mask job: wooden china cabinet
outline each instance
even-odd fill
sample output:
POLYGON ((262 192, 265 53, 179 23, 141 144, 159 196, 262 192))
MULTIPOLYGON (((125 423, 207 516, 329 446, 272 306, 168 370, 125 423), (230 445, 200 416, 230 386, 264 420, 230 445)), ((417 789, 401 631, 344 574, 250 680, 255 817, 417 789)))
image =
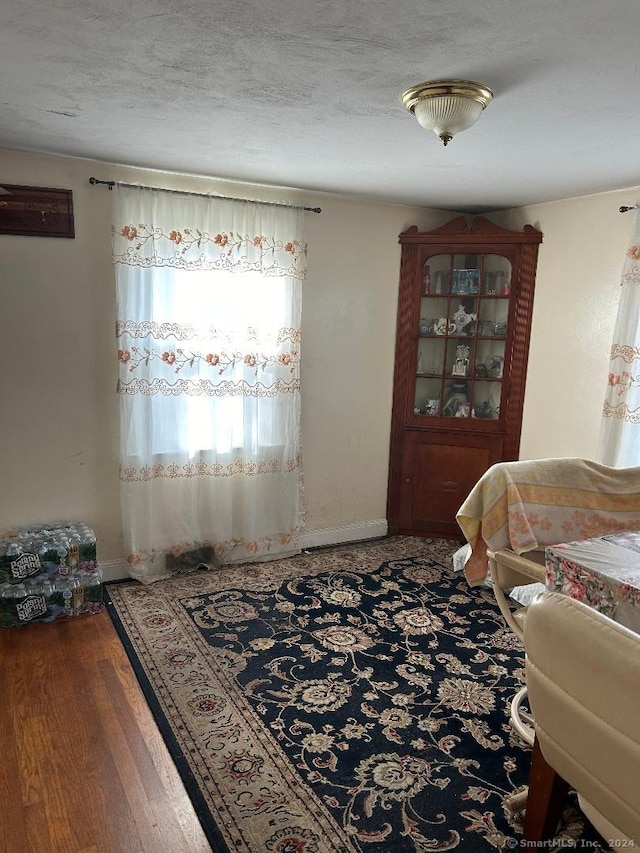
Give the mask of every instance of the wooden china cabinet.
POLYGON ((470 220, 462 216, 431 232, 420 232, 414 225, 398 237, 402 247, 398 311, 388 499, 388 521, 390 534, 461 537, 455 514, 478 479, 493 463, 518 459, 537 257, 542 234, 529 224, 520 232, 507 231, 481 216, 470 220))

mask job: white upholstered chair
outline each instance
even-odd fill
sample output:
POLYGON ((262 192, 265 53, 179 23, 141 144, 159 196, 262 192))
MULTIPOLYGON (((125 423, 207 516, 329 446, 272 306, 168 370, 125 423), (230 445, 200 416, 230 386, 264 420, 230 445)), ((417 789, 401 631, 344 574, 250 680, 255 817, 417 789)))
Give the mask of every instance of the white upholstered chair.
POLYGON ((628 840, 640 841, 640 636, 579 601, 557 593, 543 592, 534 598, 528 609, 525 623, 526 675, 529 702, 535 723, 535 740, 523 836, 528 840, 548 839, 554 835, 563 805, 563 797, 569 786, 577 792, 583 811, 606 840, 615 839, 613 847, 630 846, 628 840))

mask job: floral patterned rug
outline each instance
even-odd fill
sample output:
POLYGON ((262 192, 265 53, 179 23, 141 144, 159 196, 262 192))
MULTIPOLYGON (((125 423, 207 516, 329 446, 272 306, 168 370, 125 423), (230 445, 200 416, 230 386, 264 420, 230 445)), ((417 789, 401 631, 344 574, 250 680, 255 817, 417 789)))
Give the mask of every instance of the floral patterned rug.
MULTIPOLYGON (((503 797, 526 786, 531 752, 509 728, 508 704, 525 677, 522 645, 505 626, 490 591, 470 587, 451 567, 455 542, 393 537, 383 540, 324 549, 273 562, 190 573, 145 586, 133 581, 107 585, 108 608, 189 792, 214 851, 256 853, 376 853, 453 850, 466 853, 516 847, 521 833, 521 816, 512 817, 503 807, 503 797)), ((575 846, 578 838, 597 838, 575 809, 566 810, 560 845, 575 846)))

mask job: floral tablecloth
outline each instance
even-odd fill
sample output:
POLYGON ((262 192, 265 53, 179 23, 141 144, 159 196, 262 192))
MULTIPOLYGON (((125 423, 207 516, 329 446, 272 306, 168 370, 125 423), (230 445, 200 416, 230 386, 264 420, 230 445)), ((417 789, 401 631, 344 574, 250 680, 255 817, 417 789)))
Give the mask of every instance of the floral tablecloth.
POLYGON ((640 531, 607 535, 597 538, 549 546, 545 548, 546 582, 548 588, 585 602, 622 624, 640 633, 640 531))

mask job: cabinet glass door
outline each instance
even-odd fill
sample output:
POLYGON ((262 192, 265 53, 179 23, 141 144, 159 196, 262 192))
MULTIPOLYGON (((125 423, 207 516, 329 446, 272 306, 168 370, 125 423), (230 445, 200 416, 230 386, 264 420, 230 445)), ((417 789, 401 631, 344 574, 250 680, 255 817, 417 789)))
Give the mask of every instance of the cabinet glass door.
POLYGON ((422 264, 420 314, 417 332, 417 357, 413 413, 430 418, 471 418, 491 421, 499 419, 508 327, 512 266, 509 258, 496 254, 441 254, 428 257, 422 264))

